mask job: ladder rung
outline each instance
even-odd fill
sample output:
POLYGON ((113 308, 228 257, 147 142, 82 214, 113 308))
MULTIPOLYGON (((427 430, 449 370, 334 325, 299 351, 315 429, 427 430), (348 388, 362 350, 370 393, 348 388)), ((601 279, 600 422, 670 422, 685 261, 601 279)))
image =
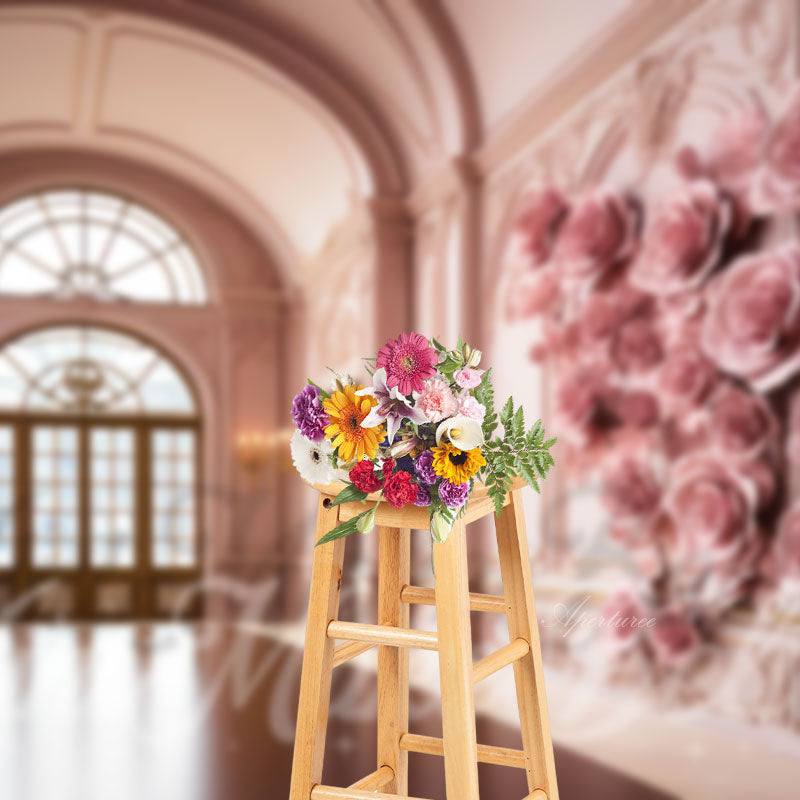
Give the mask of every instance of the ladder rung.
POLYGON ((415 798, 404 795, 400 795, 358 790, 350 788, 339 788, 321 785, 318 784, 312 788, 311 795, 311 800, 422 800, 419 798, 415 798))
POLYGON ((435 632, 423 631, 386 626, 338 621, 334 620, 329 623, 327 630, 328 638, 372 643, 378 645, 385 645, 401 647, 411 647, 432 650, 438 650, 438 638, 435 632))
POLYGON ((525 639, 517 638, 512 642, 474 664, 473 669, 473 682, 477 683, 506 666, 526 656, 530 650, 529 644, 525 639))
POLYGON ((536 789, 531 793, 522 800, 548 800, 546 792, 540 789, 536 789))
MULTIPOLYGON (((497 613, 506 613, 507 609, 504 597, 475 593, 470 593, 470 610, 497 613)), ((401 600, 406 603, 428 605, 435 606, 435 593, 433 589, 415 586, 405 585, 401 591, 401 600)))
MULTIPOLYGON (((477 744, 477 756, 479 762, 525 769, 525 755, 523 751, 507 748, 477 744)), ((399 744, 401 750, 426 754, 443 756, 444 752, 442 738, 406 733, 401 736, 399 744)))
POLYGON ((349 788, 350 789, 374 792, 383 788, 394 779, 395 774, 393 769, 387 765, 383 765, 371 774, 352 784, 349 788))
POLYGON ((368 642, 358 642, 352 641, 335 648, 334 653, 333 666, 336 667, 349 661, 361 654, 373 648, 375 645, 368 642))

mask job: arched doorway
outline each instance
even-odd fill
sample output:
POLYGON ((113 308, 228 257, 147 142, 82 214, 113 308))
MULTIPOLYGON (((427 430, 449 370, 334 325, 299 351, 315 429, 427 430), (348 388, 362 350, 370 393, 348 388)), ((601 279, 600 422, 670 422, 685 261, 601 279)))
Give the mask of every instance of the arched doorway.
MULTIPOLYGON (((176 608, 181 593, 201 576, 200 506, 197 496, 200 479, 200 412, 196 394, 183 370, 155 344, 103 324, 84 321, 76 324, 47 324, 11 338, 0 349, 0 594, 10 601, 14 616, 30 617, 59 615, 79 618, 152 617, 176 608)), ((172 225, 129 198, 91 190, 64 188, 28 194, 0 208, 0 295, 24 297, 67 310, 79 303, 169 308, 206 303, 207 291, 203 271, 190 246, 172 225)), ((182 611, 199 612, 197 602, 182 611)))
POLYGON ((178 368, 161 352, 138 338, 99 326, 67 325, 35 330, 8 342, 0 351, 0 581, 5 580, 26 616, 59 615, 81 618, 155 616, 169 604, 164 593, 174 595, 194 583, 200 575, 201 549, 198 500, 200 420, 193 392, 178 368))

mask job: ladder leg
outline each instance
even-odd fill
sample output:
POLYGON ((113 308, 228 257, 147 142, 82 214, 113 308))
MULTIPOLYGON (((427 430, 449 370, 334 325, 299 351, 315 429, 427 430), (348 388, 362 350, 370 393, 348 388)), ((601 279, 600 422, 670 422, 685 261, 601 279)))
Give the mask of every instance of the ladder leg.
MULTIPOLYGON (((396 776, 382 791, 391 794, 407 795, 408 753, 399 748, 400 736, 408 732, 409 687, 409 648, 381 645, 378 649, 378 722, 377 767, 390 766, 396 776)), ((378 531, 378 624, 409 629, 409 605, 400 600, 402 587, 410 583, 410 529, 380 527, 378 531)))
MULTIPOLYGON (((327 625, 337 617, 345 539, 341 538, 316 548, 314 552, 304 654, 300 686, 300 694, 289 800, 309 800, 313 786, 321 782, 328 714, 335 642, 327 637, 327 625)), ((320 496, 315 541, 336 526, 338 519, 338 507, 326 508, 324 503, 327 498, 320 496)))
POLYGON ((434 543, 435 594, 439 643, 439 662, 442 703, 442 719, 446 788, 447 800, 479 800, 476 730, 473 687, 469 588, 468 584, 466 534, 464 520, 457 520, 445 544, 434 543))
POLYGON ((512 641, 516 638, 523 638, 530 643, 529 654, 513 663, 529 791, 543 790, 548 800, 558 800, 558 794, 544 681, 541 650, 530 568, 527 538, 520 491, 516 490, 512 494, 510 502, 495 520, 503 586, 507 609, 509 633, 512 641))

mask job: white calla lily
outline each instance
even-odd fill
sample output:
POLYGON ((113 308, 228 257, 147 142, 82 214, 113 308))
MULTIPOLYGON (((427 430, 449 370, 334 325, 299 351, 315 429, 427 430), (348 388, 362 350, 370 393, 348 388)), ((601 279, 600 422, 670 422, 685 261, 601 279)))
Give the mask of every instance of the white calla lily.
POLYGON ((481 424, 475 420, 462 415, 456 415, 440 423, 436 431, 436 442, 438 446, 445 434, 451 443, 462 451, 470 450, 483 444, 484 440, 481 424))

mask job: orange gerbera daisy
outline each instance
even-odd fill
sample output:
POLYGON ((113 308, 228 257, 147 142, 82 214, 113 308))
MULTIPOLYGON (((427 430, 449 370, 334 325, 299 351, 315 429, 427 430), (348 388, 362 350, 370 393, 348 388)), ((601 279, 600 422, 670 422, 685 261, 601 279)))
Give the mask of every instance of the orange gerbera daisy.
POLYGON ((334 391, 329 398, 324 399, 323 406, 330 419, 330 423, 324 429, 325 437, 332 440, 332 446, 338 449, 339 461, 347 463, 356 460, 361 460, 365 455, 372 460, 375 456, 378 445, 384 438, 384 424, 366 428, 361 426, 361 422, 366 418, 373 406, 377 404, 377 398, 370 396, 356 396, 355 392, 362 389, 363 385, 345 385, 342 391, 334 391))

